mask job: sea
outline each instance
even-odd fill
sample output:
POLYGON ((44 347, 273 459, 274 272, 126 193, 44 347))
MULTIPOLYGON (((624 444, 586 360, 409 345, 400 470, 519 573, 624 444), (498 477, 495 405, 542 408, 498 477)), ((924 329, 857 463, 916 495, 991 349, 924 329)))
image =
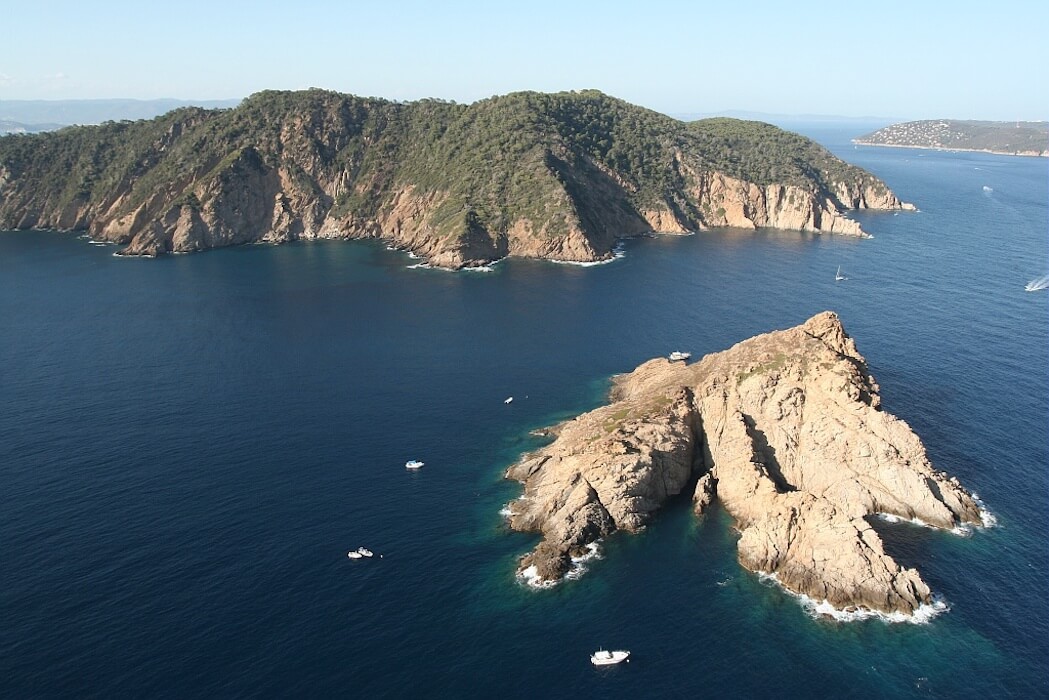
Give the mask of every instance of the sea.
POLYGON ((1049 291, 1025 292, 1025 283, 1049 273, 1049 159, 852 146, 855 125, 797 125, 841 157, 882 177, 916 212, 855 214, 872 239, 767 230, 723 230, 628 240, 614 262, 589 267, 510 259, 478 273, 419 269, 408 255, 378 243, 338 242, 248 246, 151 260, 114 257, 114 247, 55 232, 0 232, 0 697, 477 697, 1018 698, 1049 697, 1049 291), (897 561, 920 570, 947 610, 922 624, 830 619, 737 564, 732 519, 718 508, 698 521, 685 498, 674 500, 641 534, 607 537, 582 576, 547 590, 533 590, 515 578, 516 561, 538 538, 509 530, 500 511, 522 488, 503 479, 504 469, 546 439, 534 431, 603 404, 611 376, 676 349, 700 356, 763 332, 790 327, 827 308, 839 314, 881 386, 884 409, 906 420, 923 439, 933 462, 980 496, 997 523, 963 536, 906 523, 874 522, 897 561), (595 669, 588 658, 598 648, 631 650, 630 663, 595 669), (352 561, 346 553, 362 545, 376 556, 352 561))

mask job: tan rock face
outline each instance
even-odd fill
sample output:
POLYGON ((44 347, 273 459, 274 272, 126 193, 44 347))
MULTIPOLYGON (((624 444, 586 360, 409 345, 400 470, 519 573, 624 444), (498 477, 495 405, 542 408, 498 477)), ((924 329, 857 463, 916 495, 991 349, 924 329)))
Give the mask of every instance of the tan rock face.
POLYGON ((638 208, 630 199, 637 187, 607 167, 583 158, 573 165, 563 162, 559 177, 573 186, 553 193, 547 208, 563 215, 541 222, 518 218, 502 230, 489 230, 464 223, 457 231, 440 233, 433 217, 448 195, 440 190, 424 191, 411 184, 368 182, 351 184, 348 172, 327 172, 306 152, 297 166, 313 175, 312 186, 286 167, 273 167, 250 146, 236 154, 211 179, 196 181, 189 175, 133 206, 127 183, 107 200, 57 208, 46 201, 18 205, 17 228, 88 229, 93 237, 128 245, 121 254, 142 255, 195 251, 259 241, 279 243, 297 240, 383 238, 437 266, 456 269, 512 256, 575 262, 591 262, 610 258, 617 239, 656 232, 680 234, 712 227, 773 228, 865 236, 858 223, 843 216, 847 208, 914 208, 899 202, 888 189, 842 184, 830 199, 791 185, 761 185, 677 163, 688 184, 680 195, 688 200, 688 213, 665 205, 638 208), (352 185, 363 196, 375 196, 374 212, 338 212, 333 209, 334 200, 352 185), (184 211, 187 204, 174 196, 184 188, 195 197, 192 216, 184 211))
POLYGON ((669 497, 691 487, 697 513, 717 498, 736 521, 741 536, 738 544, 740 564, 753 571, 774 574, 786 588, 841 607, 856 606, 878 611, 911 613, 932 597, 917 571, 900 567, 883 548, 881 540, 865 518, 881 512, 943 528, 982 522, 977 503, 957 482, 933 468, 919 439, 904 422, 880 410, 878 387, 835 314, 824 313, 795 328, 758 336, 690 366, 656 359, 617 379, 612 403, 559 426, 556 441, 509 468, 507 476, 525 483, 524 496, 511 504, 510 525, 516 529, 543 533, 543 543, 522 561, 522 568, 534 566, 540 579, 552 580, 564 574, 574 551, 615 530, 637 531, 669 497))
POLYGON ((668 208, 661 208, 659 209, 647 209, 641 211, 642 216, 650 227, 652 231, 663 233, 675 233, 679 234, 688 233, 689 231, 668 208))
MULTIPOLYGON (((866 235, 857 222, 847 218, 840 207, 831 199, 822 199, 814 193, 793 185, 772 184, 763 186, 733 178, 717 172, 704 173, 692 172, 694 184, 690 192, 704 212, 703 223, 708 226, 727 226, 752 229, 762 227, 862 236, 866 235)), ((902 205, 897 201, 893 204, 887 200, 877 202, 886 206, 866 206, 866 200, 857 197, 849 199, 850 204, 842 204, 855 209, 864 208, 900 209, 902 205)), ((887 197, 896 198, 886 189, 887 197)))

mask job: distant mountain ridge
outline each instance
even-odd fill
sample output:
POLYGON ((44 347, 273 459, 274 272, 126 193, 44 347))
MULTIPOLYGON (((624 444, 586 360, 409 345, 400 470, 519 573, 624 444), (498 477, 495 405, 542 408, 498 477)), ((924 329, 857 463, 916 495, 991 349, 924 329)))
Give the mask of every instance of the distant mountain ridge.
POLYGON ((5 119, 0 119, 0 136, 11 134, 18 134, 37 133, 54 130, 61 128, 66 125, 54 123, 26 123, 5 119))
POLYGON ((185 100, 168 98, 144 100, 117 98, 113 99, 57 100, 0 100, 0 133, 36 132, 55 129, 63 126, 99 124, 106 121, 150 119, 181 107, 194 106, 211 109, 235 107, 242 100, 238 99, 216 100, 185 100))
POLYGON ((182 108, 148 121, 122 122, 0 139, 0 228, 86 230, 93 238, 125 244, 124 254, 143 255, 193 251, 252 242, 331 238, 382 238, 446 268, 480 265, 508 255, 583 262, 608 259, 617 239, 655 231, 681 233, 716 226, 768 227, 862 235, 859 224, 843 215, 852 208, 891 209, 905 207, 875 176, 842 161, 809 139, 762 123, 718 118, 685 123, 592 90, 551 94, 520 92, 463 105, 435 99, 403 103, 318 90, 295 92, 266 91, 252 96, 232 110, 182 108))
POLYGON ((1032 156, 1049 156, 1049 122, 1006 122, 950 120, 923 120, 894 124, 857 138, 852 142, 862 145, 958 150, 984 151, 998 154, 1032 156))

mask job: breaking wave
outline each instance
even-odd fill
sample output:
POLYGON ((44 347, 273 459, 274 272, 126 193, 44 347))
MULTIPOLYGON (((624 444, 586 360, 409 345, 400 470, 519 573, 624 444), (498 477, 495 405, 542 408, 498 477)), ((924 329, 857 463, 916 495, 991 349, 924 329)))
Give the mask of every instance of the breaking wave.
POLYGON ((540 590, 552 588, 565 580, 578 580, 587 570, 587 563, 593 560, 602 558, 600 550, 600 539, 586 545, 587 553, 577 557, 571 557, 571 567, 561 580, 544 580, 539 577, 537 567, 533 565, 525 568, 517 573, 517 579, 524 585, 540 590))
POLYGON ((612 248, 612 257, 603 260, 584 262, 563 260, 551 259, 548 261, 556 264, 583 267, 590 267, 609 264, 618 259, 625 257, 625 249, 621 241, 612 248))
POLYGON ((774 573, 758 572, 760 581, 774 585, 787 594, 797 599, 807 614, 814 619, 832 619, 839 622, 853 622, 871 619, 878 619, 888 623, 927 624, 938 615, 949 610, 949 606, 940 596, 935 596, 932 603, 922 604, 911 614, 899 612, 887 613, 858 606, 851 606, 844 609, 838 608, 826 600, 817 600, 805 594, 795 592, 784 586, 774 573))

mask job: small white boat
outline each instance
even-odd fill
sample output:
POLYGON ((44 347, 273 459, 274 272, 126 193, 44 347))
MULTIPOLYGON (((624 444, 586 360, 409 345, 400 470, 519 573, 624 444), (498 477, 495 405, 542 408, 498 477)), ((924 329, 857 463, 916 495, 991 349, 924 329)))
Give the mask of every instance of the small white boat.
POLYGON ((424 462, 416 460, 409 460, 405 465, 406 469, 415 470, 419 469, 424 466, 424 462))
POLYGON ((987 193, 993 192, 993 188, 985 185, 983 186, 983 190, 986 194, 987 193))
POLYGON ((509 404, 513 401, 513 397, 511 396, 504 400, 504 404, 509 404))
POLYGON ((835 277, 835 281, 843 281, 849 279, 843 275, 841 270, 841 266, 839 264, 835 277))
POLYGON ((1025 291, 1031 292, 1045 290, 1043 289, 1049 288, 1049 275, 1033 280, 1032 280, 1025 285, 1025 291))
POLYGON ((624 650, 611 651, 603 650, 598 650, 591 655, 591 662, 596 666, 617 664, 627 660, 631 652, 624 650))
POLYGON ((356 550, 352 550, 347 553, 348 558, 353 559, 359 559, 363 558, 363 554, 356 550))
POLYGON ((668 359, 671 361, 685 361, 691 357, 691 352, 674 351, 669 354, 668 359))
POLYGON ((364 547, 360 547, 356 550, 358 554, 364 557, 373 557, 374 553, 370 550, 364 547))

